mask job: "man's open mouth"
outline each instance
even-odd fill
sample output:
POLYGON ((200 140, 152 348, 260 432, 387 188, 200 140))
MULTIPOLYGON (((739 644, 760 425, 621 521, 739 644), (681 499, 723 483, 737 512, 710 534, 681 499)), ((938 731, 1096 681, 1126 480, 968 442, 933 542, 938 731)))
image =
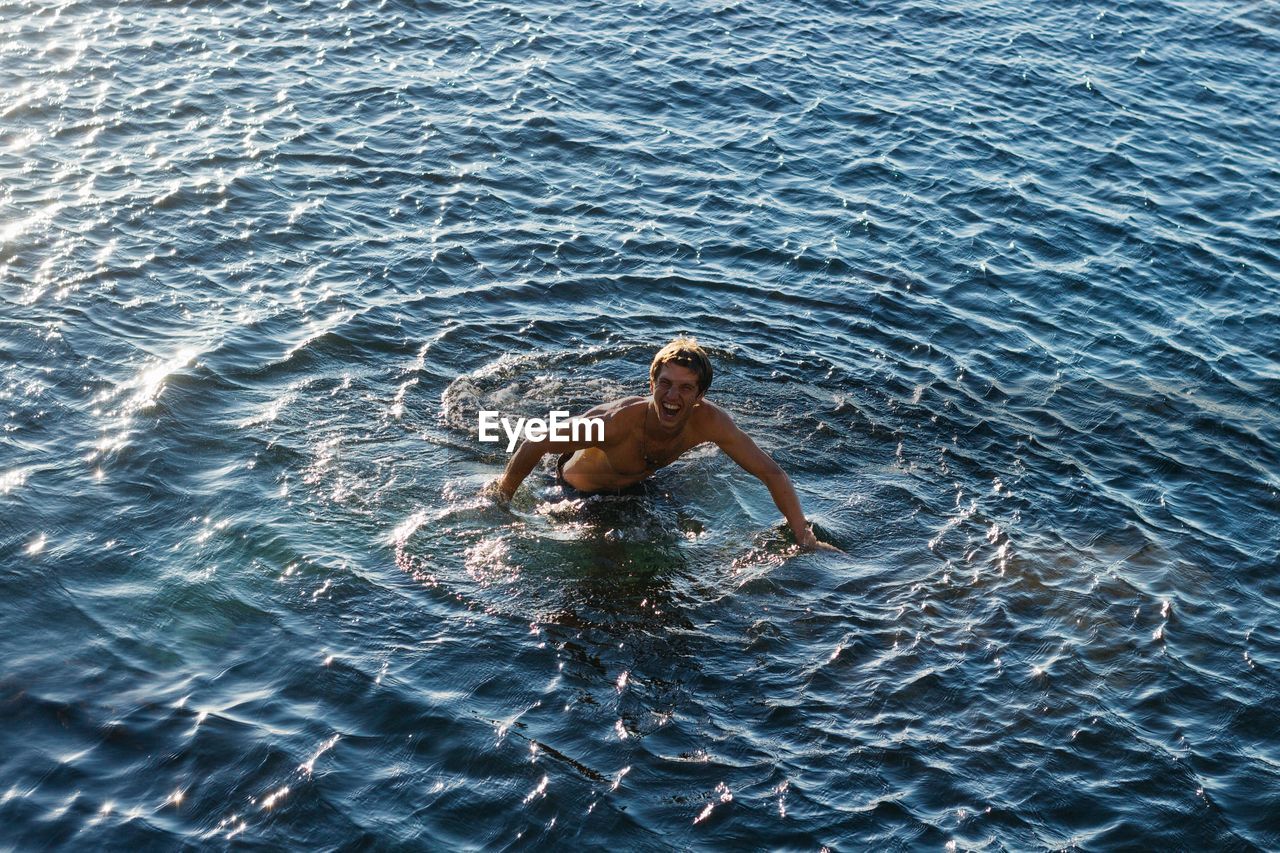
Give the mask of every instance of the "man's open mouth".
POLYGON ((680 410, 680 407, 664 403, 660 405, 660 413, 666 417, 675 417, 680 410))

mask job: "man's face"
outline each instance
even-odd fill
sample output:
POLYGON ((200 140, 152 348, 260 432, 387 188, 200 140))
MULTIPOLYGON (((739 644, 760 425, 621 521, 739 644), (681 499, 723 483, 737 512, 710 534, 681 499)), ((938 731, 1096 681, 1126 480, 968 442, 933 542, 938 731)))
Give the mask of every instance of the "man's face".
POLYGON ((698 376, 693 370, 677 364, 667 363, 661 367, 656 379, 651 379, 651 390, 657 414, 661 423, 666 426, 682 425, 688 418, 702 395, 698 390, 698 376))

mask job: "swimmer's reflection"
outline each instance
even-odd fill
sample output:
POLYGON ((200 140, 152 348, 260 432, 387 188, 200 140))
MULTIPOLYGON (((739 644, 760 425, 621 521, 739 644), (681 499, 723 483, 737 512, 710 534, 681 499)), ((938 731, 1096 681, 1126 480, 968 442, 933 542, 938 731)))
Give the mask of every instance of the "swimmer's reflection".
POLYGON ((546 613, 539 627, 548 643, 557 650, 565 686, 573 696, 569 704, 588 706, 612 723, 623 737, 641 737, 663 727, 674 715, 684 699, 687 684, 698 681, 698 656, 688 645, 695 626, 689 617, 690 603, 684 590, 690 572, 677 547, 654 547, 600 538, 585 544, 592 557, 572 579, 566 579, 560 606, 546 613))
POLYGON ((670 717, 696 668, 690 669, 698 657, 686 646, 695 626, 688 615, 696 597, 697 573, 686 558, 684 531, 696 523, 658 487, 639 495, 562 501, 554 488, 546 492, 545 515, 552 524, 572 527, 576 536, 571 542, 555 543, 565 568, 556 575, 555 606, 545 608, 538 627, 560 655, 563 676, 580 701, 614 715, 617 725, 634 736, 650 731, 670 717))
POLYGON ((568 704, 580 702, 610 715, 609 723, 634 736, 655 729, 671 718, 689 682, 698 678, 698 655, 688 646, 696 628, 690 618, 702 596, 701 571, 690 564, 687 535, 701 531, 702 525, 659 487, 640 495, 570 499, 553 484, 533 492, 525 501, 507 511, 506 524, 497 525, 493 506, 478 507, 472 512, 450 511, 446 525, 416 524, 399 535, 398 557, 404 566, 450 595, 530 622, 560 657, 563 684, 572 694, 568 704))
POLYGON ((688 576, 690 570, 678 547, 664 547, 660 544, 616 541, 602 537, 576 543, 577 570, 570 576, 562 575, 558 606, 544 612, 543 622, 578 629, 595 629, 614 634, 622 634, 638 630, 660 631, 670 627, 686 627, 673 581, 688 576))

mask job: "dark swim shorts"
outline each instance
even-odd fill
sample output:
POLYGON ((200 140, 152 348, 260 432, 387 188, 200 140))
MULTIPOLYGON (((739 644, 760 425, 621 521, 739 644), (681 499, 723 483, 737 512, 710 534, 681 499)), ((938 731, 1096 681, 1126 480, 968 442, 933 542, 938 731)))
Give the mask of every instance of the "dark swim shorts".
POLYGON ((574 455, 573 451, 558 455, 556 466, 556 481, 563 491, 567 498, 586 498, 596 496, 611 496, 642 495, 647 493, 647 481, 642 481, 622 489, 610 490, 588 491, 580 490, 568 483, 563 474, 564 465, 574 455))

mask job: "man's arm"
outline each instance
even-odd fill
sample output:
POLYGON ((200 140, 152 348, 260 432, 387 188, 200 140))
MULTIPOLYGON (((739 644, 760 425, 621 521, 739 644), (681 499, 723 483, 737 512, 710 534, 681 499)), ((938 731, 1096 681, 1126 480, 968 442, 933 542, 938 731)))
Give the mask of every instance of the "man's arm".
POLYGON ((781 512, 795 535, 798 544, 805 550, 823 549, 838 550, 817 540, 805 518, 795 491, 789 478, 771 457, 757 446, 754 441, 735 424, 730 416, 722 410, 718 414, 722 420, 716 426, 714 441, 735 463, 759 479, 766 485, 775 504, 781 512))
MULTIPOLYGON (((520 485, 547 452, 564 453, 594 447, 604 447, 615 431, 610 428, 612 419, 609 412, 603 411, 603 407, 596 407, 581 417, 600 417, 604 422, 604 440, 546 440, 534 442, 527 440, 522 441, 520 445, 508 463, 502 476, 493 485, 502 500, 510 500, 520 485)), ((584 430, 589 434, 592 430, 584 430)))
MULTIPOLYGON (((550 441, 532 442, 524 439, 508 463, 502 476, 495 484, 498 495, 504 500, 510 500, 519 486, 547 452, 557 449, 553 446, 567 443, 550 441)), ((569 452, 567 448, 557 452, 569 452)))

